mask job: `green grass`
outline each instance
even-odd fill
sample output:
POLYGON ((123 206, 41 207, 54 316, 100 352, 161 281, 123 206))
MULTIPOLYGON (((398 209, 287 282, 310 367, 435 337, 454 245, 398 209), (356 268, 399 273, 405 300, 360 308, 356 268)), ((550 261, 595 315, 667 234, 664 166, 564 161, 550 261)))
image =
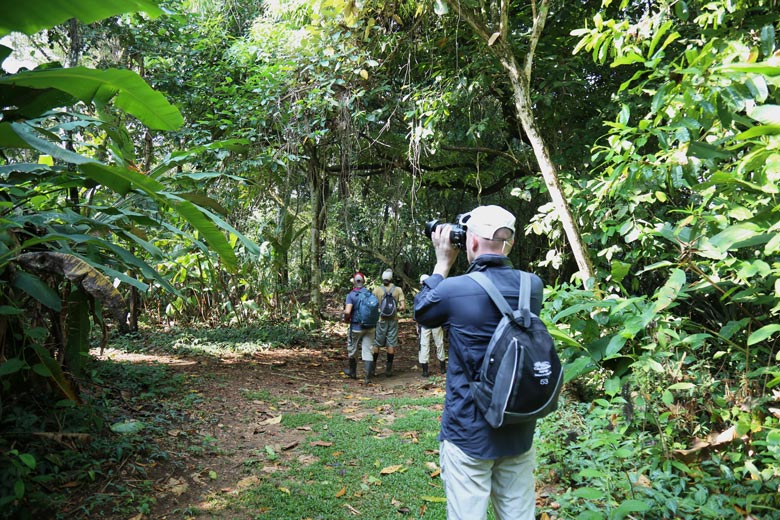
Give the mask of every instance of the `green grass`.
MULTIPOLYGON (((257 473, 260 483, 236 497, 224 507, 256 512, 256 518, 293 519, 305 518, 320 519, 349 518, 354 514, 350 508, 360 512, 364 518, 381 519, 395 519, 401 516, 418 518, 422 508, 426 519, 442 519, 446 518, 445 503, 437 501, 445 498, 441 480, 431 476, 438 467, 438 449, 439 411, 430 407, 433 402, 439 404, 441 399, 396 399, 392 407, 393 419, 382 413, 365 416, 359 422, 338 414, 306 413, 285 415, 281 424, 286 428, 311 427, 311 434, 288 460, 282 470, 268 475, 257 473)), ((387 408, 388 400, 361 403, 367 410, 380 403, 387 408)))

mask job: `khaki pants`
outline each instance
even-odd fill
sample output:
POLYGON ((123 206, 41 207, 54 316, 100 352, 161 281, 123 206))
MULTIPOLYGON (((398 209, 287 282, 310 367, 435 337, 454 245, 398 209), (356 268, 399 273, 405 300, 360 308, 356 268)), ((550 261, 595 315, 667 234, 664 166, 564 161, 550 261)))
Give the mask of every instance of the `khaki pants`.
POLYGON ((437 327, 432 329, 420 326, 420 349, 418 359, 419 363, 424 364, 429 362, 431 339, 434 343, 436 348, 436 356, 439 361, 445 361, 444 342, 444 333, 442 327, 437 327))
POLYGON ((369 361, 373 360, 372 348, 375 328, 358 330, 354 330, 350 327, 348 335, 348 342, 347 346, 349 358, 355 358, 357 354, 358 346, 361 346, 361 357, 363 361, 369 361))
POLYGON ((492 460, 483 460, 470 457, 459 448, 447 440, 440 443, 440 457, 441 475, 444 485, 447 502, 447 520, 486 520, 489 500, 492 504, 497 520, 535 520, 535 498, 534 479, 535 451, 533 447, 527 452, 520 455, 492 460))

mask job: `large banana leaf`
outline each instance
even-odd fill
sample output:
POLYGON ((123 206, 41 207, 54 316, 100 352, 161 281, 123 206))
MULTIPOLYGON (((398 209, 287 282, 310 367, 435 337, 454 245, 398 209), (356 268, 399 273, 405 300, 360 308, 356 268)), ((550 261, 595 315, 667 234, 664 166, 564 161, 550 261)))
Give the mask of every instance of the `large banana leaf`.
POLYGON ((237 265, 238 261, 233 249, 223 233, 216 226, 224 227, 224 222, 213 214, 177 196, 164 191, 164 185, 157 181, 132 170, 108 166, 95 162, 80 164, 80 169, 89 177, 113 189, 123 187, 127 183, 145 192, 160 204, 171 208, 197 230, 213 251, 219 255, 227 269, 234 269, 237 265))
MULTIPOLYGON (((177 108, 169 103, 161 93, 154 90, 134 71, 119 69, 95 70, 82 67, 52 68, 23 72, 0 78, 0 85, 11 85, 39 89, 57 89, 87 103, 94 103, 100 107, 112 100, 117 107, 136 117, 148 127, 160 130, 175 130, 183 124, 183 118, 177 108)), ((8 104, 9 100, 4 99, 4 104, 8 104)))
POLYGON ((30 35, 43 29, 52 27, 75 17, 84 23, 90 23, 111 16, 128 12, 143 11, 153 17, 158 16, 162 12, 155 1, 151 0, 70 0, 66 1, 50 0, 30 0, 21 3, 5 2, 0 20, 0 37, 14 31, 20 32, 30 35))

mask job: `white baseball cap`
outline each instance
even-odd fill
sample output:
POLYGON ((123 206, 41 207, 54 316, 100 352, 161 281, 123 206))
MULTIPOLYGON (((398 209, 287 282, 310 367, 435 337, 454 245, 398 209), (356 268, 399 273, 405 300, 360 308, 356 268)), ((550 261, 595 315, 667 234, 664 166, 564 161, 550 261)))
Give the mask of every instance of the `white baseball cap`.
POLYGON ((492 205, 487 206, 481 206, 476 208, 470 212, 463 215, 460 220, 459 224, 466 226, 468 230, 478 236, 488 239, 493 239, 496 231, 501 228, 509 228, 514 235, 515 229, 515 216, 500 206, 492 205))
POLYGON ((392 280, 393 275, 393 271, 391 269, 387 269, 383 272, 382 277, 382 281, 387 281, 392 280))

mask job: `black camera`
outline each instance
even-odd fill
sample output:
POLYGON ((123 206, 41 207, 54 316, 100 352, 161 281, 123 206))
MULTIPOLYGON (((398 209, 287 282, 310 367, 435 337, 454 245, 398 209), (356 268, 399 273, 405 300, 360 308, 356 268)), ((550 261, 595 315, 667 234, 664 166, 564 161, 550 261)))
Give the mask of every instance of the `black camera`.
POLYGON ((446 223, 436 219, 429 221, 425 223, 424 232, 426 236, 430 239, 433 231, 437 229, 440 226, 447 225, 451 225, 450 237, 450 241, 453 246, 460 249, 465 249, 466 239, 466 227, 460 224, 461 219, 463 215, 457 215, 455 219, 456 223, 446 223))

